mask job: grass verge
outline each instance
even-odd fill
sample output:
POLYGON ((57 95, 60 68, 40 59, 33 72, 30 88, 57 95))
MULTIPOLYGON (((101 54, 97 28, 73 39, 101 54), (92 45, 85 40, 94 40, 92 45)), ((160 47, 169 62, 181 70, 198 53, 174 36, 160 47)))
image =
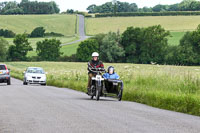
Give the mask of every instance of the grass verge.
MULTIPOLYGON (((123 100, 132 101, 164 109, 200 116, 200 68, 198 67, 171 66, 149 65, 123 64, 105 64, 106 68, 111 65, 114 66, 124 82, 124 89, 123 100)), ((87 63, 79 63, 57 62, 6 62, 11 71, 12 76, 19 79, 23 78, 22 72, 29 66, 38 66, 42 67, 49 73, 47 76, 48 81, 47 84, 53 86, 70 88, 75 90, 82 91, 86 91, 87 79, 87 63)))

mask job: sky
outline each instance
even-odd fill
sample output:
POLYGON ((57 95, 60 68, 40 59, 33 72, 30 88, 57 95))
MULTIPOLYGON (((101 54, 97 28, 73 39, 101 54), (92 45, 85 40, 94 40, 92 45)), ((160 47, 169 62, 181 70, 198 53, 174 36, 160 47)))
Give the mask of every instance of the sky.
MULTIPOLYGON (((111 2, 113 0, 53 0, 54 1, 58 4, 60 9, 62 10, 60 11, 66 11, 68 9, 72 9, 82 11, 86 11, 86 9, 89 5, 93 4, 100 5, 107 2, 111 2)), ((136 3, 140 8, 145 6, 150 7, 152 7, 158 4, 173 4, 181 2, 183 0, 118 0, 122 2, 136 3)), ((19 2, 22 0, 0 0, 0 2, 7 1, 15 1, 19 2)), ((52 1, 52 0, 36 0, 39 1, 43 1, 47 2, 52 1)), ((36 1, 34 0, 29 0, 32 1, 36 1)))

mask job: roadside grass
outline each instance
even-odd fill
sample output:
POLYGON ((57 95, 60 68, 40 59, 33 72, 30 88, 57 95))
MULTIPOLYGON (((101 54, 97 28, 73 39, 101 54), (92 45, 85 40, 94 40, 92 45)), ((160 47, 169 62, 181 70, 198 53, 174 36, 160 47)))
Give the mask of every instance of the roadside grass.
MULTIPOLYGON (((164 109, 200 116, 200 67, 171 66, 149 65, 127 64, 105 64, 106 68, 111 65, 115 67, 117 72, 121 77, 124 82, 124 89, 123 100, 132 101, 137 102, 164 109)), ((6 63, 11 70, 12 76, 19 79, 23 78, 22 72, 29 66, 39 66, 44 68, 48 73, 47 77, 48 81, 46 84, 59 87, 65 87, 84 92, 86 91, 87 79, 87 63, 79 63, 57 62, 8 62, 6 63)))
POLYGON ((100 33, 108 33, 109 31, 116 32, 119 30, 120 32, 121 33, 125 31, 127 27, 133 26, 134 27, 146 27, 160 24, 166 30, 176 32, 182 32, 195 30, 200 23, 200 16, 145 16, 141 17, 114 17, 94 18, 86 18, 86 31, 87 35, 94 35, 100 33))
POLYGON ((0 28, 11 30, 17 34, 27 33, 31 33, 34 28, 41 26, 45 28, 46 30, 46 32, 53 32, 60 33, 66 36, 71 36, 75 34, 76 24, 76 15, 69 15, 63 14, 65 15, 59 15, 55 14, 53 15, 0 15, 1 20, 0 23, 0 28))

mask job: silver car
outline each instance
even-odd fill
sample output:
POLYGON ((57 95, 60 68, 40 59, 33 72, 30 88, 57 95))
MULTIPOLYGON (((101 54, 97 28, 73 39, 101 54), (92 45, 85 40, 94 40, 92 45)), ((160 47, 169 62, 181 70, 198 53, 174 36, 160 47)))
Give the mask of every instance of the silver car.
POLYGON ((44 68, 36 67, 28 67, 26 71, 24 73, 24 78, 23 83, 24 85, 33 84, 40 84, 45 86, 46 84, 46 74, 44 70, 42 69, 44 68))
POLYGON ((7 83, 7 85, 11 85, 10 72, 5 64, 0 64, 0 83, 7 83))

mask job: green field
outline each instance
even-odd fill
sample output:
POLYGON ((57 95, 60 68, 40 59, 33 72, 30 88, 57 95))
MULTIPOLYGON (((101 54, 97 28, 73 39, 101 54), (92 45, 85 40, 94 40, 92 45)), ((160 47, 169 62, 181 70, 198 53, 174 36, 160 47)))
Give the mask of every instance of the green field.
POLYGON ((87 18, 86 21, 86 33, 89 35, 94 35, 100 33, 106 33, 110 31, 116 32, 119 30, 121 33, 126 30, 126 28, 131 26, 138 27, 146 27, 156 25, 160 25, 166 29, 164 30, 179 32, 195 30, 200 23, 200 16, 146 16, 144 17, 115 17, 95 18, 87 18))
POLYGON ((146 27, 160 24, 162 27, 171 32, 171 37, 168 37, 170 46, 171 45, 178 45, 181 38, 182 38, 186 31, 191 31, 195 30, 200 23, 200 16, 147 16, 143 17, 114 17, 94 18, 86 18, 86 31, 87 35, 95 35, 99 33, 107 33, 111 31, 114 32, 120 31, 120 33, 123 33, 126 29, 126 28, 131 26, 136 27, 146 27))
POLYGON ((171 45, 179 45, 180 40, 184 35, 186 32, 170 32, 170 36, 168 38, 168 44, 171 45))
MULTIPOLYGON (((134 101, 152 106, 195 115, 200 116, 200 67, 194 67, 172 66, 148 65, 126 64, 105 64, 106 68, 111 65, 115 67, 117 72, 121 77, 124 82, 124 91, 123 100, 134 101)), ((32 66, 36 66, 43 67, 48 74, 47 76, 48 84, 49 85, 61 87, 66 87, 81 91, 86 91, 87 79, 87 63, 50 62, 29 62, 31 63, 23 62, 7 62, 8 66, 11 70, 12 76, 16 78, 22 79, 23 76, 22 73, 27 67, 32 66)))
POLYGON ((65 45, 67 46, 62 46, 61 51, 62 53, 63 51, 63 55, 66 56, 72 56, 70 55, 75 54, 80 43, 74 43, 76 44, 65 45))
POLYGON ((76 15, 1 15, 0 18, 0 28, 12 30, 14 32, 18 34, 21 33, 31 33, 34 28, 41 26, 45 28, 46 30, 46 32, 53 32, 60 33, 66 36, 70 36, 75 34, 76 20, 76 15))

